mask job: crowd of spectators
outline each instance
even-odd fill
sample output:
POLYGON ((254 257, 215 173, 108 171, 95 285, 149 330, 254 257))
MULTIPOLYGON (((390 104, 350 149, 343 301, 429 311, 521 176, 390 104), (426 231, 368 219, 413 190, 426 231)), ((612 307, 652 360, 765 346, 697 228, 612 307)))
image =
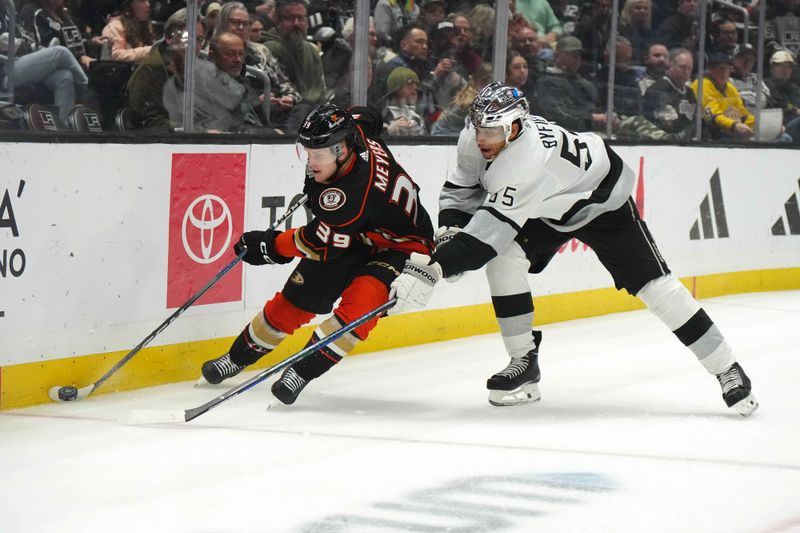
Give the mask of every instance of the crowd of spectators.
MULTIPOLYGON (((757 16, 743 17, 742 12, 757 13, 757 0, 709 2, 703 72, 700 74, 698 0, 620 0, 616 38, 612 38, 612 0, 507 0, 499 3, 464 0, 372 0, 367 55, 368 103, 382 111, 386 132, 392 135, 456 135, 463 125, 470 100, 493 76, 495 8, 510 9, 504 81, 519 88, 529 99, 533 112, 571 129, 590 129, 624 139, 686 141, 695 138, 697 114, 702 114, 703 138, 723 141, 754 138, 759 127, 755 120, 761 109, 779 110, 783 120, 767 141, 800 143, 800 73, 796 67, 800 45, 800 0, 773 0, 767 6, 766 40, 761 48, 755 41, 757 16), (754 69, 759 48, 764 50, 764 79, 760 86, 754 69), (613 112, 606 107, 613 86, 613 112)), ((16 0, 0 1, 0 128, 23 123, 13 110, 30 103, 48 104, 60 123, 67 124, 77 106, 95 110, 104 127, 150 131, 179 131, 183 124, 184 63, 188 35, 185 0, 16 0), (14 106, 8 105, 7 85, 8 53, 14 44, 14 106), (11 10, 16 13, 15 44, 8 41, 11 10)), ((194 78, 194 121, 196 132, 292 134, 312 107, 325 101, 349 106, 354 72, 354 1, 342 0, 200 1, 194 78)))

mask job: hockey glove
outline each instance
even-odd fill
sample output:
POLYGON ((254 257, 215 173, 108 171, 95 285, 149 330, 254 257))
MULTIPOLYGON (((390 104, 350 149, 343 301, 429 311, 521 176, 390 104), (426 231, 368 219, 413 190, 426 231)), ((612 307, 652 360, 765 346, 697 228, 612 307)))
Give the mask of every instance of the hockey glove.
POLYGON ((242 259, 247 263, 253 265, 278 264, 284 264, 292 261, 293 257, 286 257, 278 254, 274 247, 275 239, 281 232, 279 231, 269 230, 267 231, 252 231, 243 233, 238 241, 234 246, 234 252, 238 255, 243 250, 245 250, 245 254, 242 259))
POLYGON ((394 306, 389 310, 387 314, 397 314, 423 307, 427 305, 431 297, 435 285, 442 277, 442 270, 439 264, 435 262, 431 264, 431 257, 413 252, 405 265, 401 274, 391 284, 390 298, 395 297, 397 300, 394 306))
MULTIPOLYGON (((437 229, 434 236, 435 242, 435 249, 438 250, 441 246, 454 238, 458 233, 462 231, 462 228, 455 226, 442 226, 437 229)), ((463 276, 463 272, 444 278, 449 282, 454 282, 458 280, 463 276)))

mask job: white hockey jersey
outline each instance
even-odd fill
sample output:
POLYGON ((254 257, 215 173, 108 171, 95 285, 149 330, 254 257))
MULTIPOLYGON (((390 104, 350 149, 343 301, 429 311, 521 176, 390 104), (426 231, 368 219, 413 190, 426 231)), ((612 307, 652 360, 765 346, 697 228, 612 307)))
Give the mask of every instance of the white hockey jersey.
POLYGON ((469 123, 460 134, 456 167, 440 194, 440 225, 450 225, 442 220, 449 210, 472 215, 463 232, 490 246, 498 254, 508 246, 529 219, 540 219, 558 231, 567 232, 581 227, 601 214, 619 208, 631 194, 636 179, 633 173, 597 134, 591 133, 577 133, 571 132, 541 117, 530 115, 523 121, 523 133, 505 147, 491 163, 482 158, 476 143, 474 127, 469 123))

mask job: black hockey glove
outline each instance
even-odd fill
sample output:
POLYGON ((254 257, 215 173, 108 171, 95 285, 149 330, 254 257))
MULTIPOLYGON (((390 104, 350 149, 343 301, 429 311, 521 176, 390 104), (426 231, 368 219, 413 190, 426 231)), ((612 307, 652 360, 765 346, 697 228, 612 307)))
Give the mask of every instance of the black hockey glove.
POLYGON ((275 238, 282 232, 273 230, 267 231, 252 231, 243 233, 240 238, 234 246, 234 251, 238 256, 243 249, 246 252, 242 260, 251 265, 280 264, 290 263, 293 258, 280 255, 274 248, 275 238))

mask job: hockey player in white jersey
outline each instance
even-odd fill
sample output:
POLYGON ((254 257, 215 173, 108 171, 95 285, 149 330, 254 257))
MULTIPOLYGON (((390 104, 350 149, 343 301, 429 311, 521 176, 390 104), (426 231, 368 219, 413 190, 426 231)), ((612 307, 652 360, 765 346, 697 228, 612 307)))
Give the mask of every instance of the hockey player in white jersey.
POLYGON ((412 254, 402 273, 392 285, 397 301, 391 314, 425 306, 430 299, 435 283, 444 278, 452 279, 463 272, 485 267, 494 309, 511 363, 487 381, 490 404, 503 406, 540 400, 538 355, 541 333, 531 330, 534 308, 527 274, 541 272, 563 244, 574 237, 590 246, 613 277, 616 287, 639 297, 720 383, 725 403, 747 417, 759 407, 748 379, 721 332, 683 285, 671 274, 631 197, 636 176, 599 135, 571 132, 540 117, 529 114, 529 104, 518 89, 495 81, 476 95, 458 142, 457 165, 441 191, 436 251, 430 256, 412 254))

